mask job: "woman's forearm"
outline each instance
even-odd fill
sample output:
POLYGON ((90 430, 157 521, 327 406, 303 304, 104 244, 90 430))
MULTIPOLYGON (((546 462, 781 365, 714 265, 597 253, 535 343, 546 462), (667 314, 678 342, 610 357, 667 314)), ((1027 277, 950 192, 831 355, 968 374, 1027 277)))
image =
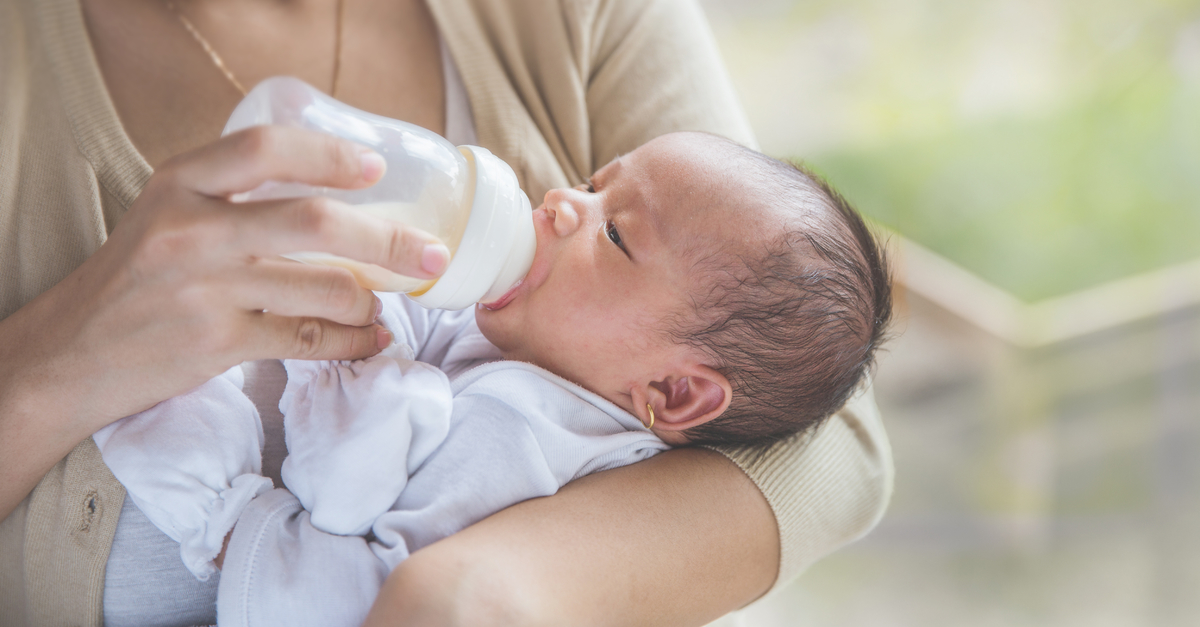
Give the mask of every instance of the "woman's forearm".
POLYGON ((718 453, 701 449, 673 450, 641 463, 590 476, 567 485, 556 496, 528 501, 500 512, 463 531, 419 551, 392 573, 365 624, 373 627, 388 625, 702 625, 757 598, 771 587, 778 570, 779 541, 773 512, 757 488, 739 468, 718 453))
POLYGON ((80 414, 71 409, 81 396, 78 386, 65 385, 72 377, 67 364, 37 358, 46 342, 54 342, 58 338, 39 338, 39 319, 44 320, 56 312, 52 294, 44 294, 0 323, 0 520, 6 518, 53 465, 61 459, 82 439, 91 433, 84 422, 70 419, 80 414))

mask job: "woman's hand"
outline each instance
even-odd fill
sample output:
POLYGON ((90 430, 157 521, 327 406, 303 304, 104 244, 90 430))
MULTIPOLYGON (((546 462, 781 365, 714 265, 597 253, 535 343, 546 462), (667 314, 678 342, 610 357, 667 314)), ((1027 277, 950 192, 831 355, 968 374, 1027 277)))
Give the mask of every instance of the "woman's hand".
POLYGON ((364 188, 379 180, 385 166, 381 156, 346 141, 304 130, 257 126, 167 161, 154 175, 103 246, 67 278, 0 323, 0 519, 6 516, 45 472, 81 440, 112 421, 188 390, 244 360, 267 358, 352 359, 370 356, 391 340, 385 329, 373 324, 379 308, 377 299, 342 269, 299 264, 277 258, 278 254, 303 250, 327 252, 375 264, 411 276, 430 278, 441 273, 450 255, 444 246, 430 235, 365 215, 329 199, 311 198, 236 204, 228 199, 272 179, 341 188, 364 188))

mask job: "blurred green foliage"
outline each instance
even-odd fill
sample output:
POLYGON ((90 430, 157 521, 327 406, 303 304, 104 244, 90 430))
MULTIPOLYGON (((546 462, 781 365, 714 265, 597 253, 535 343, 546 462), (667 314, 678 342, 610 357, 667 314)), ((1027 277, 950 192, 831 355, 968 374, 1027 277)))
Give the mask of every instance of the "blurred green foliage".
POLYGON ((1161 71, 1151 73, 1123 91, 1098 97, 1044 118, 1014 118, 963 128, 934 137, 898 141, 867 150, 830 151, 811 160, 826 175, 869 216, 922 243, 1026 300, 1045 298, 1200 256, 1200 101, 1196 90, 1184 90, 1161 71))
POLYGON ((806 160, 826 176, 867 215, 1029 302, 1200 257, 1200 1, 976 0, 967 3, 933 0, 821 0, 764 3, 752 11, 714 0, 707 5, 734 79, 767 153, 806 160))

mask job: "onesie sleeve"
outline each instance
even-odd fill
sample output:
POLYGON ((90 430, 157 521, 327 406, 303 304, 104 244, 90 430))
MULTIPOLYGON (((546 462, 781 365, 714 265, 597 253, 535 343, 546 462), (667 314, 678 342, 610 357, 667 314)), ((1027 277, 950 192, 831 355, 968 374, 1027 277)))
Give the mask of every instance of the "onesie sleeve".
POLYGON ((254 499, 244 511, 230 538, 218 586, 217 617, 220 627, 240 627, 285 625, 289 627, 347 627, 361 625, 389 572, 384 563, 375 557, 365 538, 326 533, 315 527, 298 499, 285 489, 276 489, 254 499))
POLYGON ((262 425, 256 408, 242 392, 243 374, 238 366, 189 392, 160 403, 143 412, 118 420, 92 435, 106 465, 126 489, 128 496, 157 528, 180 544, 180 556, 186 568, 202 582, 217 571, 213 562, 225 538, 251 499, 273 487, 270 479, 261 476, 262 425))
POLYGON ((482 367, 457 381, 451 429, 443 444, 412 477, 393 509, 376 520, 372 530, 378 541, 372 548, 391 569, 416 550, 460 530, 500 510, 529 499, 555 494, 562 485, 587 474, 643 460, 669 448, 631 416, 598 396, 530 364, 503 362, 482 367))
POLYGON ((442 443, 449 429, 452 404, 450 385, 445 373, 428 364, 411 360, 407 346, 399 345, 361 361, 284 361, 289 378, 279 405, 283 414, 288 454, 282 465, 282 481, 311 514, 312 524, 326 532, 344 535, 362 535, 369 530, 373 520, 393 506, 411 476, 442 443))
POLYGON ((431 365, 445 372, 451 379, 474 366, 500 359, 500 351, 483 336, 475 322, 474 312, 472 308, 456 311, 428 310, 402 294, 386 293, 377 293, 384 306, 380 322, 393 332, 396 343, 407 345, 412 351, 411 358, 431 365))
MULTIPOLYGON (((371 536, 328 534, 327 522, 317 523, 318 511, 308 512, 299 498, 284 490, 275 490, 252 501, 235 528, 227 552, 218 589, 218 623, 223 627, 250 627, 284 625, 291 627, 319 627, 360 625, 388 574, 413 552, 514 503, 555 493, 560 485, 541 453, 537 440, 518 412, 486 398, 456 402, 453 429, 441 447, 408 480, 396 503, 373 522, 371 536)), ((384 470, 373 481, 387 484, 396 480, 384 470)))

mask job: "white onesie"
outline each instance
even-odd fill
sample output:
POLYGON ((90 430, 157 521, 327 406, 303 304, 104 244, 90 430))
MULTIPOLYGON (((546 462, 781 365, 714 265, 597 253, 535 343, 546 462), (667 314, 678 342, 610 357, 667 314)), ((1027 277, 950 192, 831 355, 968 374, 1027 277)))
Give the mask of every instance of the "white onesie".
POLYGON ((630 414, 594 393, 531 364, 499 360, 498 351, 478 332, 472 312, 427 311, 399 295, 381 294, 385 309, 381 322, 393 332, 397 343, 373 358, 352 362, 285 361, 289 379, 281 401, 288 451, 282 474, 287 490, 271 490, 271 480, 261 477, 261 425, 256 410, 240 391, 240 372, 236 368, 189 393, 108 426, 93 436, 107 464, 151 522, 181 544, 183 562, 199 579, 209 576, 225 535, 234 528, 222 569, 218 595, 219 625, 360 625, 388 573, 412 552, 515 503, 555 493, 562 485, 586 474, 639 461, 669 448, 630 414))

